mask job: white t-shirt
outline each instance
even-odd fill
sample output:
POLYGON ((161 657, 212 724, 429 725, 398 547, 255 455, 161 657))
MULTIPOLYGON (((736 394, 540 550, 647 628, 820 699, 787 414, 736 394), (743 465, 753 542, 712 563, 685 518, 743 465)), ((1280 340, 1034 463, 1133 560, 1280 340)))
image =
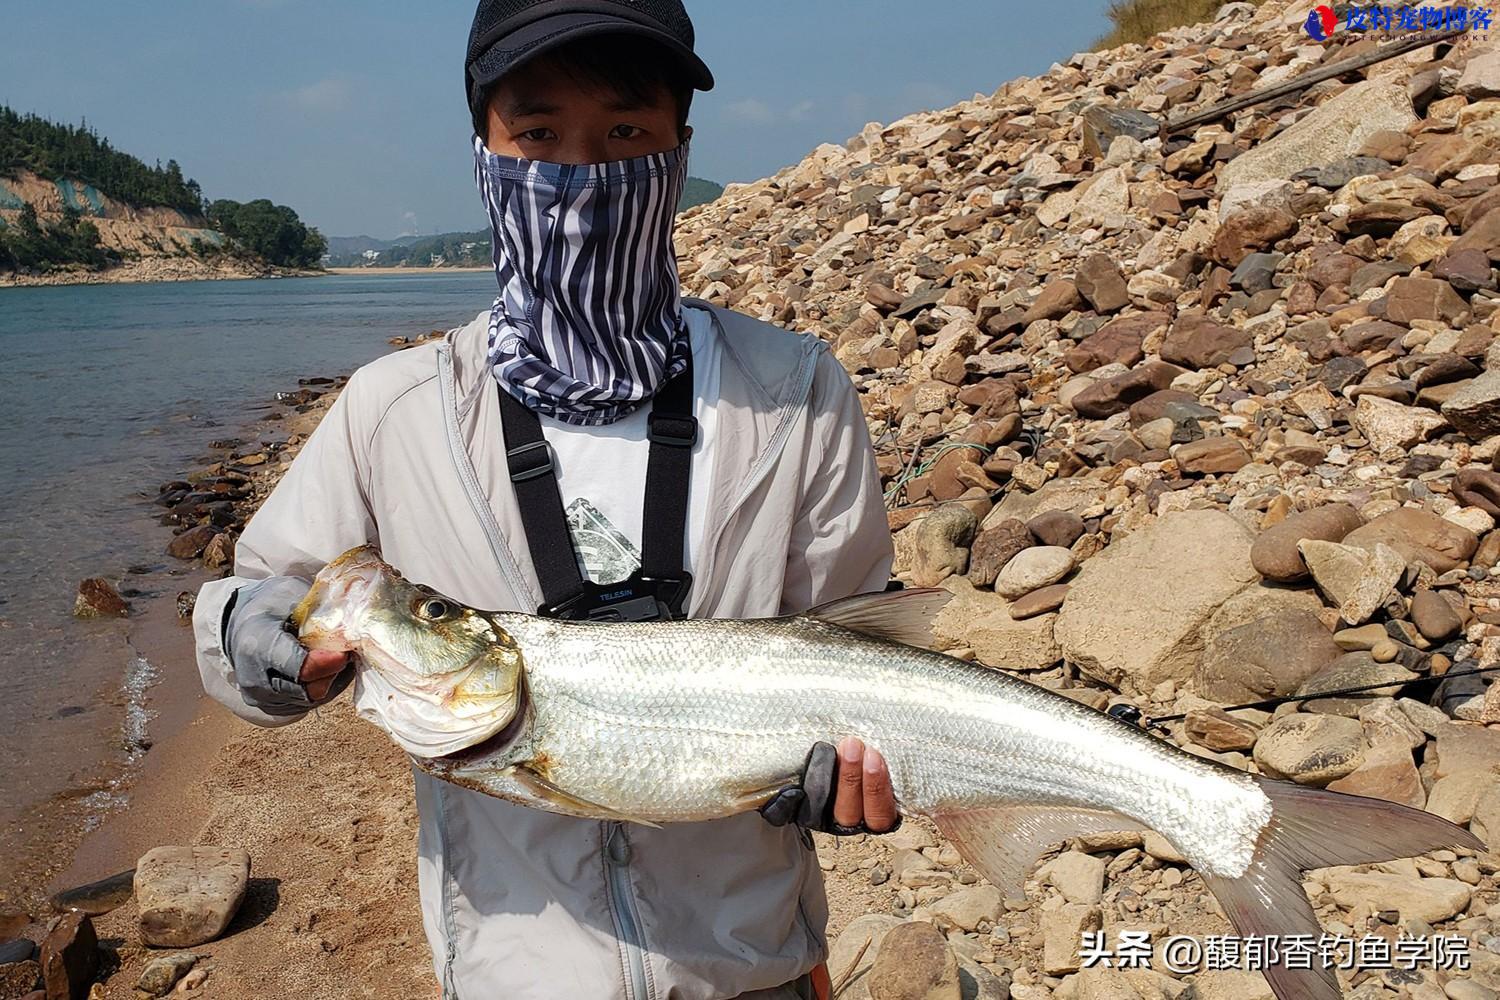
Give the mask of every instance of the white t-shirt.
MULTIPOLYGON (((611 583, 626 578, 640 566, 645 482, 650 443, 647 438, 650 402, 618 421, 602 426, 578 426, 540 415, 543 436, 554 452, 559 487, 583 575, 597 583, 611 583)), ((695 554, 703 547, 704 520, 714 437, 715 405, 719 397, 721 345, 711 314, 699 309, 682 310, 689 330, 694 382, 694 415, 698 422, 698 437, 692 451, 684 569, 692 572, 695 554)))

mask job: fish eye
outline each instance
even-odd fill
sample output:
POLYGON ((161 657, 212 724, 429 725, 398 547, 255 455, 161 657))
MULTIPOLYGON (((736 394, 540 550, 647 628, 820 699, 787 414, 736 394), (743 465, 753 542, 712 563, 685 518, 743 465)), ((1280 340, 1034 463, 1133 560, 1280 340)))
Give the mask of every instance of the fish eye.
POLYGON ((417 599, 414 609, 417 616, 430 621, 438 621, 450 615, 453 609, 449 602, 437 597, 423 597, 417 599))

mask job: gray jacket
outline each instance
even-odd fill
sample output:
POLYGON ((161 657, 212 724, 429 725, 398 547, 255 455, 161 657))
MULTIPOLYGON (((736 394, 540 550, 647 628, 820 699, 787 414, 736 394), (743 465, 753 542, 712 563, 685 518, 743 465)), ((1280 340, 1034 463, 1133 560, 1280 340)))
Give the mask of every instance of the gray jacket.
MULTIPOLYGON (((789 982, 825 958, 826 903, 817 861, 793 828, 773 828, 755 814, 655 829, 569 818, 520 807, 414 773, 420 821, 418 866, 423 918, 445 999, 576 997, 603 1000, 716 1000, 789 982)), ((262 714, 242 701, 221 645, 220 622, 228 596, 245 582, 273 575, 312 576, 325 562, 358 543, 374 542, 401 572, 473 607, 533 611, 542 601, 508 476, 494 382, 485 360, 487 312, 441 341, 385 357, 358 370, 238 542, 234 576, 204 585, 193 617, 204 689, 242 718, 267 727, 292 721, 262 714)), ((794 612, 837 597, 884 588, 893 555, 872 448, 856 391, 823 342, 689 299, 686 307, 711 310, 724 344, 707 536, 697 549, 689 614, 694 617, 761 617, 794 612)))

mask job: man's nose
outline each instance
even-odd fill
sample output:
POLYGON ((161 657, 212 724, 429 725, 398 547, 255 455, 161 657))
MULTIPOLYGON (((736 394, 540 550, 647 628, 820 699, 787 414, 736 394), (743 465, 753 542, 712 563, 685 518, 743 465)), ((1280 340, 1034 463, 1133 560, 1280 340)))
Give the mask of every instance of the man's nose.
POLYGON ((580 137, 563 142, 556 151, 558 158, 557 162, 569 164, 591 164, 609 162, 610 156, 607 140, 603 137, 595 138, 580 137))

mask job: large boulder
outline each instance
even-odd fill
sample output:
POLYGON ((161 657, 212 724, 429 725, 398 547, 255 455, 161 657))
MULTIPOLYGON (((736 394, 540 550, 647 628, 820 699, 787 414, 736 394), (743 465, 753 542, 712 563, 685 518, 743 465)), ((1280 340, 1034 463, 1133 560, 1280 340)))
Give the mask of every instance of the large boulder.
POLYGON ((1259 181, 1288 179, 1302 170, 1324 167, 1346 157, 1354 156, 1371 136, 1383 130, 1402 132, 1417 120, 1405 84, 1392 80, 1370 80, 1350 86, 1281 133, 1219 167, 1218 181, 1221 190, 1259 181))
POLYGON ((1249 557, 1252 533, 1235 518, 1218 510, 1188 510, 1165 516, 1119 540, 1086 562, 1073 582, 1055 627, 1056 638, 1066 658, 1097 679, 1127 689, 1147 691, 1166 679, 1191 679, 1203 649, 1202 626, 1222 604, 1257 578, 1249 557))
POLYGON ((1448 572, 1470 559, 1478 548, 1478 537, 1468 529, 1422 509, 1403 507, 1379 516, 1344 536, 1343 544, 1360 547, 1374 553, 1380 544, 1388 545, 1409 562, 1423 562, 1439 573, 1448 572))
POLYGON ((1267 579, 1279 582, 1295 582, 1306 578, 1309 572, 1297 546, 1305 538, 1339 543, 1348 533, 1364 524, 1363 519, 1354 507, 1345 503, 1336 503, 1293 514, 1264 531, 1256 538, 1251 551, 1252 565, 1267 579))
POLYGON ((146 944, 157 947, 188 948, 213 940, 224 932, 243 900, 248 882, 250 856, 244 849, 204 847, 159 847, 142 856, 136 868, 135 887, 141 938, 146 944))
POLYGON ((1485 372, 1462 387, 1441 406, 1442 415, 1457 429, 1471 439, 1478 440, 1500 432, 1500 370, 1485 372))

